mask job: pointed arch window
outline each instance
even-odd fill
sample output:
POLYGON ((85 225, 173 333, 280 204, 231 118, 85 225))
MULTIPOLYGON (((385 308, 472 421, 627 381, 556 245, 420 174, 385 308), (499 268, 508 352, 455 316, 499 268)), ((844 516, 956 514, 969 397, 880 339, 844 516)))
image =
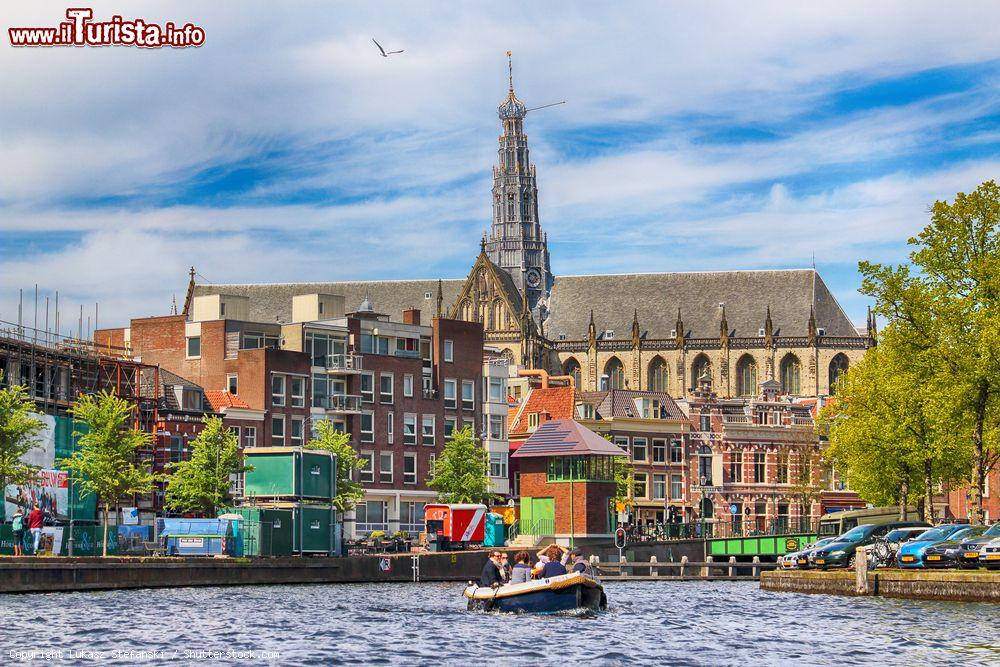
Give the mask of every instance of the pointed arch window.
POLYGON ((847 357, 842 353, 838 353, 831 361, 829 368, 829 380, 830 394, 835 394, 836 384, 840 377, 848 370, 849 362, 847 357))
POLYGON ((736 368, 737 394, 744 397, 752 396, 756 395, 758 386, 757 377, 757 365, 755 360, 750 355, 744 355, 739 361, 736 368))
POLYGON ((696 388, 701 377, 708 374, 711 378, 712 368, 710 359, 704 354, 699 354, 695 359, 692 365, 692 373, 691 384, 692 388, 696 388))
POLYGON ((607 389, 625 389, 625 373, 623 364, 618 358, 614 357, 606 363, 604 370, 604 374, 607 378, 607 389))
POLYGON ((801 392, 801 363, 796 355, 789 353, 783 359, 780 366, 781 390, 783 394, 792 395, 799 395, 801 392))
POLYGON ((574 384, 578 392, 581 390, 581 365, 576 359, 571 357, 563 364, 563 374, 573 377, 574 384))
POLYGON ((666 363, 662 357, 656 356, 650 363, 648 369, 648 391, 667 392, 668 388, 668 368, 666 363))

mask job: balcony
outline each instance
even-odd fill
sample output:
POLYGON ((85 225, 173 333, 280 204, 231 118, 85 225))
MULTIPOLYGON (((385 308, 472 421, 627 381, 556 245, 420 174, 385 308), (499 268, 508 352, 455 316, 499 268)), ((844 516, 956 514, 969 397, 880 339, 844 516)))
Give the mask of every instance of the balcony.
POLYGON ((420 354, 418 350, 410 350, 396 349, 394 352, 394 356, 399 357, 409 358, 416 359, 420 358, 420 354))
POLYGON ((323 408, 329 412, 337 414, 360 414, 361 410, 361 396, 357 395, 336 394, 324 397, 318 397, 314 402, 314 406, 323 408))
POLYGON ((422 390, 423 399, 428 400, 433 400, 437 398, 437 391, 434 389, 430 389, 426 388, 422 390))
POLYGON ((335 354, 325 356, 325 369, 328 374, 356 374, 362 372, 363 369, 362 356, 354 354, 335 354))

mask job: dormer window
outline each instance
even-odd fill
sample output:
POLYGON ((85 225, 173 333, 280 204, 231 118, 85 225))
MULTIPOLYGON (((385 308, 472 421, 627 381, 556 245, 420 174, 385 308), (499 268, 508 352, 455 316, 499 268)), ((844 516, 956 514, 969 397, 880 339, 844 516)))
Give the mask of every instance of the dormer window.
POLYGON ((539 413, 529 413, 528 417, 528 421, 529 429, 533 431, 537 429, 539 424, 539 413))

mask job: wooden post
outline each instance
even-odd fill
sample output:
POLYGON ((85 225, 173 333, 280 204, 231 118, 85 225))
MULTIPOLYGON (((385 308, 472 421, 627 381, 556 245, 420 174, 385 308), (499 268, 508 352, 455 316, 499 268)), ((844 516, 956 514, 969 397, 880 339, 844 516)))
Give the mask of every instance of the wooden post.
POLYGON ((627 556, 621 554, 620 559, 620 564, 619 573, 623 578, 627 578, 628 576, 629 569, 626 565, 627 561, 627 556))
MULTIPOLYGON (((702 569, 702 576, 706 578, 711 577, 714 569, 708 566, 704 566, 702 569)), ((714 563, 714 557, 709 555, 706 559, 706 563, 714 563)))
POLYGON ((856 593, 860 595, 871 595, 867 576, 867 568, 866 547, 858 547, 856 550, 855 561, 856 583, 856 593))
POLYGON ((736 560, 735 556, 729 556, 729 563, 730 565, 728 569, 729 577, 736 577, 736 570, 735 566, 736 560))
POLYGON ((679 570, 679 575, 681 578, 685 577, 687 564, 689 560, 687 555, 683 555, 680 562, 681 564, 679 570))
POLYGON ((657 562, 657 559, 655 555, 651 555, 650 560, 651 566, 650 571, 650 575, 655 577, 658 576, 659 572, 658 568, 654 566, 657 562))
POLYGON ((759 556, 754 555, 753 560, 754 566, 752 572, 754 578, 759 580, 761 572, 759 565, 760 561, 759 556))

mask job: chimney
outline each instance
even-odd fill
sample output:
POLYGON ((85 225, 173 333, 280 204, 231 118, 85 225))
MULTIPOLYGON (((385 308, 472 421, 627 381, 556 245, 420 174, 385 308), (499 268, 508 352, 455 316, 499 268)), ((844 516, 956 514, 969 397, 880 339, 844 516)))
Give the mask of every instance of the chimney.
POLYGON ((539 425, 551 420, 552 418, 551 413, 546 410, 542 410, 539 414, 539 418, 538 421, 539 425))
POLYGON ((403 323, 411 325, 420 325, 420 317, 421 313, 420 309, 411 308, 403 310, 403 323))

